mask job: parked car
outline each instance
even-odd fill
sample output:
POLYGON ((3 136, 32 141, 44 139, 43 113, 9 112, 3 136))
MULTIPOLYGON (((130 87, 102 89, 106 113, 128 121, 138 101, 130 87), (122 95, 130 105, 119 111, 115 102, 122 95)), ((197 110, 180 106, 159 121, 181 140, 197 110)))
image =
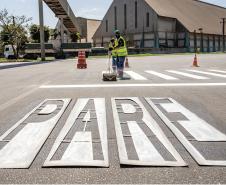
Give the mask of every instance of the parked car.
POLYGON ((13 47, 10 45, 5 45, 4 50, 4 57, 7 59, 15 59, 16 58, 14 54, 13 47))

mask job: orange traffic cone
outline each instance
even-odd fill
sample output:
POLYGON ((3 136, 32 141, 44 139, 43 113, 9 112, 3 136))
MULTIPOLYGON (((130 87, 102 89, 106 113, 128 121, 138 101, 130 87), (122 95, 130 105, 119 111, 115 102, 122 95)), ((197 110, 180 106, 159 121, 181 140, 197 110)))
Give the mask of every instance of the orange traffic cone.
POLYGON ((129 68, 130 67, 129 64, 128 58, 126 58, 125 67, 125 68, 129 68))
POLYGON ((86 69, 87 67, 86 59, 86 55, 84 51, 79 51, 78 54, 78 61, 77 68, 80 69, 86 69))
POLYGON ((195 55, 192 67, 200 67, 198 64, 197 55, 196 53, 195 55))

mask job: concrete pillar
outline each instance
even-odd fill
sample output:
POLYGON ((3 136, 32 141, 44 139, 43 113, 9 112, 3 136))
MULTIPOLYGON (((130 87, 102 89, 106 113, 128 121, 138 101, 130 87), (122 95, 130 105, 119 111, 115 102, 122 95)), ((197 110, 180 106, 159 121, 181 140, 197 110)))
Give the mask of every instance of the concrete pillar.
POLYGON ((194 31, 194 50, 196 54, 197 52, 197 33, 195 29, 194 31))
POLYGON ((221 38, 219 34, 218 39, 218 51, 221 51, 221 38))
POLYGON ((216 44, 215 35, 213 35, 213 52, 216 52, 216 44))
POLYGON ((165 42, 167 49, 168 47, 168 32, 166 30, 165 35, 165 42))
POLYGON ((223 18, 223 25, 221 26, 223 26, 222 30, 223 38, 223 53, 225 50, 225 30, 226 18, 223 18))
POLYGON ((204 52, 204 43, 203 32, 200 33, 201 37, 200 46, 201 52, 204 52))
POLYGON ((61 40, 61 44, 64 43, 64 24, 62 16, 60 19, 60 26, 61 40))
POLYGON ((185 33, 185 47, 187 48, 187 52, 190 52, 190 34, 187 30, 185 33))
POLYGON ((159 48, 159 35, 157 30, 155 33, 155 48, 159 48))
POLYGON ((207 43, 207 52, 210 52, 210 36, 208 34, 208 36, 207 40, 208 38, 207 43))
POLYGON ((39 13, 40 29, 40 37, 41 53, 41 60, 44 61, 45 61, 45 47, 44 32, 44 26, 43 11, 43 2, 42 0, 38 0, 39 8, 39 13))

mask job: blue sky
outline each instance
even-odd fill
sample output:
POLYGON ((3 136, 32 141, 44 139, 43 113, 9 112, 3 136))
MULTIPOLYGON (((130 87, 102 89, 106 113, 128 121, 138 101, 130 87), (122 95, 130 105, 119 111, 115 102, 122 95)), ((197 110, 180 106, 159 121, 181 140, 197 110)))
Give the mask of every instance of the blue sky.
MULTIPOLYGON (((76 16, 80 16, 90 18, 98 19, 102 19, 113 0, 68 0, 71 6, 74 11, 76 16)), ((32 22, 38 24, 38 0, 0 0, 0 10, 4 9, 4 8, 8 9, 9 12, 14 14, 15 15, 25 15, 33 18, 32 22)), ((47 6, 44 6, 45 22, 45 24, 51 27, 55 27, 57 20, 54 15, 51 11, 47 6)), ((226 7, 226 0, 202 0, 204 1, 226 7)))

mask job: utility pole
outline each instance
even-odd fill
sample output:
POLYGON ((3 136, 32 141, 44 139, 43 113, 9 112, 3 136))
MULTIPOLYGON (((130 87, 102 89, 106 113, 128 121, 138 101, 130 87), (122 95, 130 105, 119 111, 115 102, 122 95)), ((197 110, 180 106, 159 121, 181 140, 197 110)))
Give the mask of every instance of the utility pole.
POLYGON ((45 47, 44 32, 44 26, 43 11, 43 2, 42 0, 38 0, 39 8, 39 13, 40 29, 40 37, 41 53, 41 60, 44 61, 45 61, 45 47))
POLYGON ((64 21, 63 17, 61 17, 59 18, 60 22, 60 26, 61 40, 61 44, 65 43, 64 42, 64 21))
POLYGON ((222 28, 223 42, 223 53, 225 50, 225 26, 226 18, 222 18, 222 25, 223 23, 222 28))

